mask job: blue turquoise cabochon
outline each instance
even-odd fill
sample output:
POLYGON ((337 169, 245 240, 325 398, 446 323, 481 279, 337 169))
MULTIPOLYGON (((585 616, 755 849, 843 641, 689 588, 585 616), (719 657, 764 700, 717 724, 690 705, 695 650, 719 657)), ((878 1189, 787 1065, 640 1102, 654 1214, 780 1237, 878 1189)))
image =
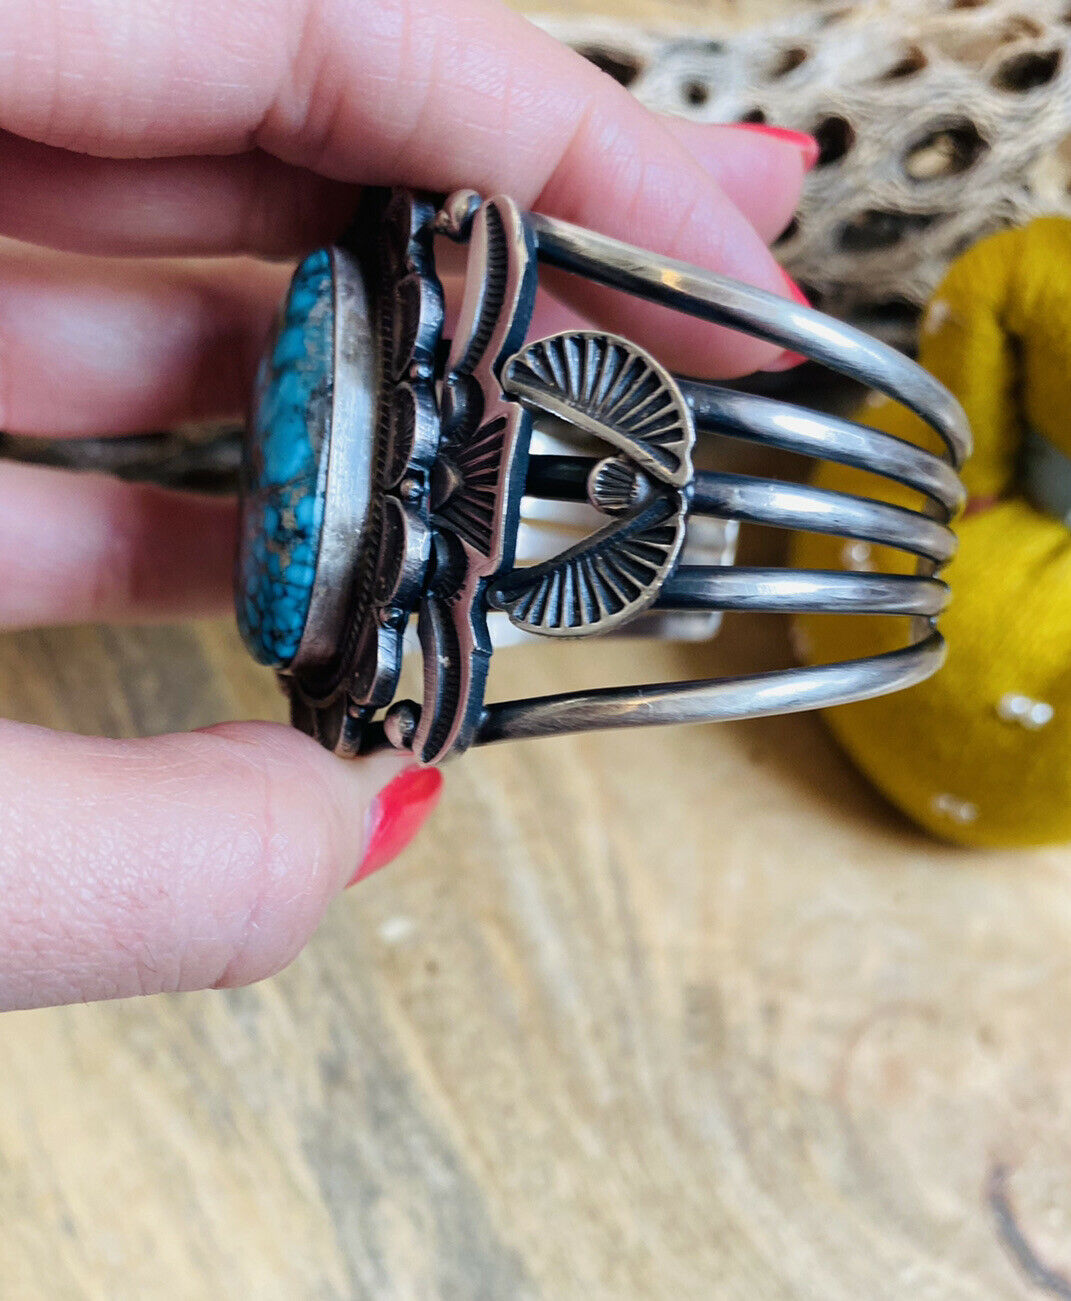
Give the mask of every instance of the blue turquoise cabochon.
POLYGON ((253 656, 263 664, 285 669, 297 654, 310 608, 323 520, 330 432, 334 354, 334 278, 331 257, 325 249, 311 255, 297 268, 275 332, 259 369, 248 427, 242 486, 242 506, 236 589, 237 618, 242 635, 253 656))

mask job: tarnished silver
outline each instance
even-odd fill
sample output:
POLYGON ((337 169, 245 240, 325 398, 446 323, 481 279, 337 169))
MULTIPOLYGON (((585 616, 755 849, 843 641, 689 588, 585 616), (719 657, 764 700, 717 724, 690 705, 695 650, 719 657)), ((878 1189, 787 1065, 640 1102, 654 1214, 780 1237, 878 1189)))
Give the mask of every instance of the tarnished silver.
MULTIPOLYGON (((374 447, 370 439, 330 438, 326 472, 324 522, 308 619, 292 668, 296 674, 306 673, 331 662, 337 649, 338 631, 347 618, 347 603, 360 553, 352 541, 361 534, 372 505, 374 447)), ((370 427, 374 419, 375 350, 369 300, 364 281, 351 255, 340 249, 332 249, 335 297, 333 404, 328 419, 339 429, 370 427)))
POLYGON ((944 645, 934 625, 948 594, 937 573, 955 551, 950 522, 965 500, 957 471, 970 448, 968 425, 956 399, 916 364, 858 331, 787 300, 546 217, 524 213, 510 199, 460 192, 441 204, 400 190, 371 196, 345 247, 333 253, 336 284, 336 365, 323 531, 310 613, 299 653, 285 674, 296 723, 342 755, 390 744, 434 764, 475 744, 579 730, 754 717, 849 702, 898 690, 929 677, 943 662, 944 645), (489 613, 537 636, 573 637, 633 630, 724 610, 909 616, 913 637, 902 650, 864 660, 723 680, 649 685, 489 704, 483 700, 490 657, 489 613), (944 457, 850 421, 673 374, 645 349, 619 336, 588 330, 529 339, 540 265, 548 265, 800 352, 905 404, 932 426, 946 448, 944 457), (690 525, 705 516, 821 532, 898 549, 917 558, 914 576, 683 564, 690 525), (918 510, 788 482, 694 469, 695 442, 708 431, 858 467, 914 488, 925 502, 918 510), (523 498, 587 504, 605 521, 590 537, 536 564, 515 563, 523 498), (467 246, 464 296, 452 342, 441 339, 445 311, 433 253, 436 235, 467 246), (424 666, 423 699, 395 701, 405 627, 415 614, 424 666), (576 455, 529 455, 533 430, 547 422, 579 444, 576 455))

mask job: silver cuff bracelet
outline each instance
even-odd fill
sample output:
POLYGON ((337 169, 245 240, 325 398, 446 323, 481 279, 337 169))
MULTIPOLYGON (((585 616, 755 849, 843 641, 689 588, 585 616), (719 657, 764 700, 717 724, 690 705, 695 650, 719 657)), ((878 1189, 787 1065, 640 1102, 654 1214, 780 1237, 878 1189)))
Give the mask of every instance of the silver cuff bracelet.
POLYGON ((548 217, 522 212, 510 199, 459 192, 445 202, 402 190, 369 193, 355 227, 339 247, 314 253, 298 269, 261 368, 245 446, 236 605, 242 633, 255 658, 276 668, 291 697, 293 723, 346 757, 388 744, 429 765, 476 744, 574 731, 755 717, 845 703, 910 687, 940 668, 945 647, 935 625, 948 593, 936 576, 956 546, 948 524, 965 499, 957 471, 970 449, 969 429, 961 406, 934 378, 898 352, 815 310, 548 217), (638 625, 657 634, 667 620, 729 610, 909 615, 914 635, 904 649, 867 659, 726 679, 629 687, 492 703, 484 701, 493 611, 527 634, 579 637, 638 625), (528 339, 540 267, 552 267, 797 351, 910 407, 940 435, 944 457, 845 419, 672 374, 650 354, 621 336, 584 330, 528 339), (914 576, 692 564, 681 554, 706 517, 826 533, 900 549, 918 558, 914 576), (865 469, 912 487, 927 499, 923 512, 794 483, 693 469, 695 437, 706 431, 865 469), (515 563, 523 500, 585 502, 603 518, 593 535, 536 564, 515 563), (436 235, 467 246, 464 298, 453 340, 443 340, 444 297, 434 264, 436 235), (424 666, 423 701, 394 700, 407 624, 415 614, 424 666), (567 434, 595 455, 534 455, 530 443, 539 421, 567 434))

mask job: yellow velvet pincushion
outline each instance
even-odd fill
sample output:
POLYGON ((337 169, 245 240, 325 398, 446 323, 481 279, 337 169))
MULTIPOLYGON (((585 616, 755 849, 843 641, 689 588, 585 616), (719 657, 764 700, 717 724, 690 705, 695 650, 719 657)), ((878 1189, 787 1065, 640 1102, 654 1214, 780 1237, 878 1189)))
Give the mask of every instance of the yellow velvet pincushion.
MULTIPOLYGON (((941 837, 973 845, 1029 845, 1071 840, 1071 529, 1056 504, 1038 505, 1071 459, 1071 221, 1053 218, 988 238, 961 257, 936 293, 923 323, 920 361, 962 401, 974 431, 976 450, 963 475, 971 501, 957 527, 960 551, 945 573, 954 597, 940 624, 949 644, 948 664, 933 679, 904 693, 827 711, 828 723, 843 746, 872 781, 913 819, 941 837)), ((898 618, 807 616, 796 620, 800 654, 817 664, 894 649, 906 641, 906 623, 898 618)), ((913 560, 895 550, 802 533, 793 540, 793 562, 806 568, 911 572, 913 560)), ((823 487, 918 506, 918 495, 859 470, 823 464, 814 480, 823 487)), ((858 417, 870 426, 935 449, 933 436, 918 418, 890 401, 871 401, 858 417)))

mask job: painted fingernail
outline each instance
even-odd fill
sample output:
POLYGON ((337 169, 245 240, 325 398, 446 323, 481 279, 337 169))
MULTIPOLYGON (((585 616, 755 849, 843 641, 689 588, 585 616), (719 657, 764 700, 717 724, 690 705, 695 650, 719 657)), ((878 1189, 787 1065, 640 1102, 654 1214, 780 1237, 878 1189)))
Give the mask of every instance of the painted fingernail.
MULTIPOLYGON (((792 369, 808 359, 796 352, 786 351, 762 369, 767 372, 777 373, 792 369)), ((808 298, 787 272, 782 271, 785 287, 789 297, 798 304, 805 307, 811 306, 808 298)))
POLYGON ((378 795, 369 809, 367 824, 368 830, 363 858, 350 884, 360 881, 390 862, 407 846, 421 828, 437 802, 441 791, 443 774, 436 768, 422 768, 414 766, 393 779, 378 795))
POLYGON ((815 136, 785 128, 758 123, 736 123, 736 129, 750 131, 795 146, 802 154, 805 170, 811 171, 819 160, 821 148, 815 136))
POLYGON ((805 307, 810 307, 811 303, 806 295, 803 291, 787 272, 782 271, 785 286, 793 301, 805 307))

